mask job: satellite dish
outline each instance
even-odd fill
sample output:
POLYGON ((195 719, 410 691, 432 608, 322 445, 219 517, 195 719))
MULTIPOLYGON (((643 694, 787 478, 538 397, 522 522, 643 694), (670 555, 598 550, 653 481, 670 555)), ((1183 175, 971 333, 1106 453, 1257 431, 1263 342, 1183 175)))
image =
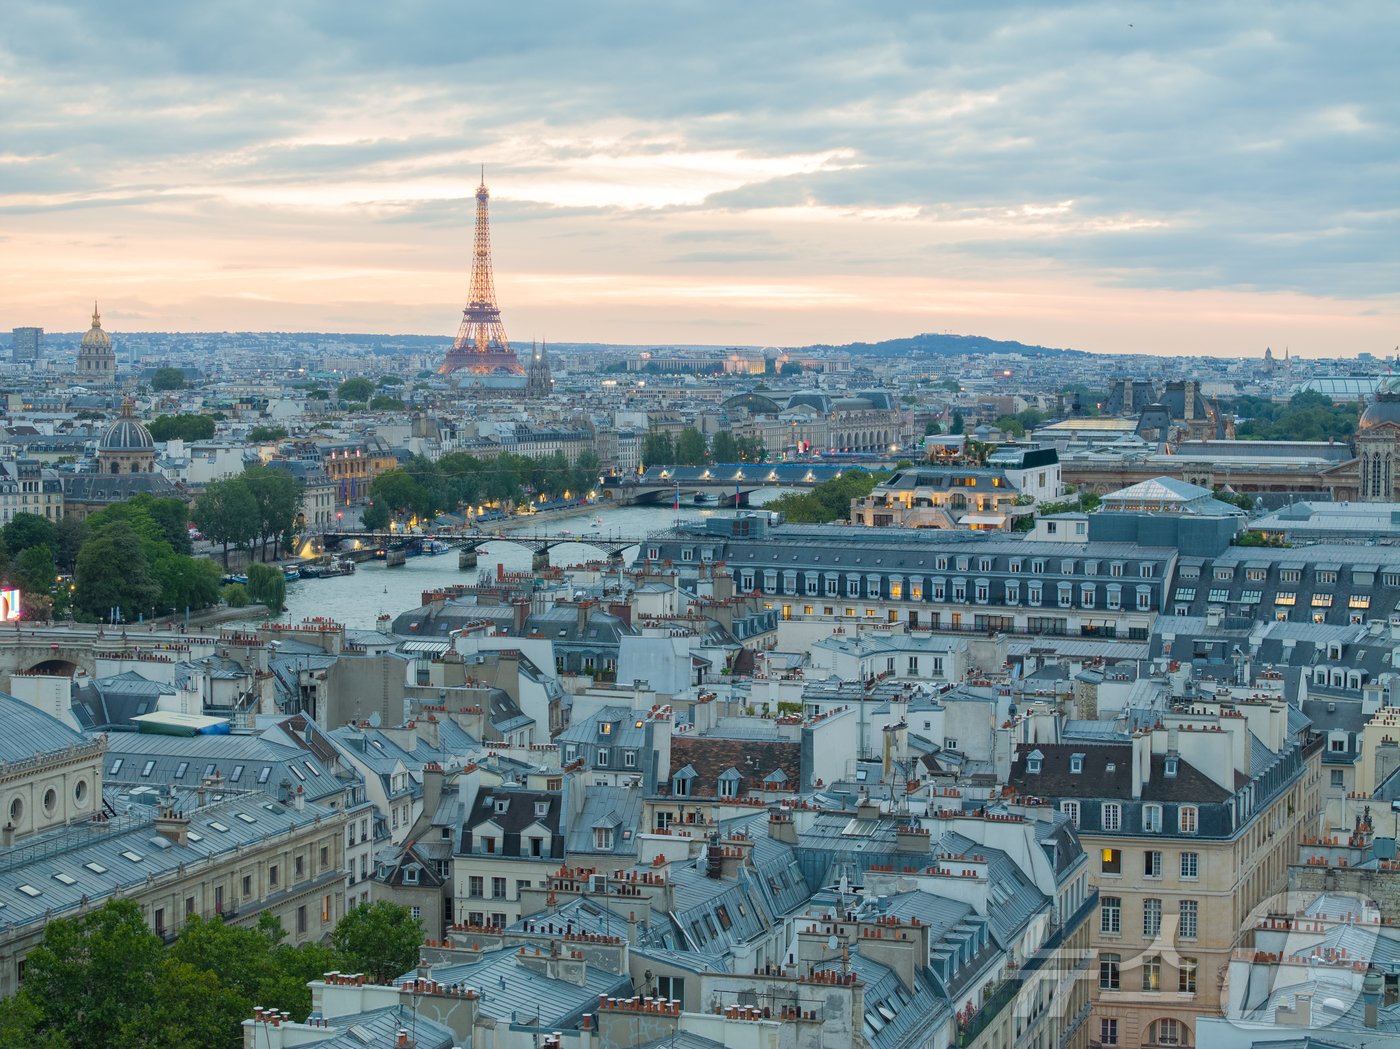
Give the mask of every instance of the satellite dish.
POLYGON ((839 938, 834 933, 827 938, 827 947, 832 950, 836 950, 840 944, 839 938))
POLYGON ((375 711, 370 714, 368 721, 371 727, 376 728, 380 726, 382 720, 378 711, 375 711))

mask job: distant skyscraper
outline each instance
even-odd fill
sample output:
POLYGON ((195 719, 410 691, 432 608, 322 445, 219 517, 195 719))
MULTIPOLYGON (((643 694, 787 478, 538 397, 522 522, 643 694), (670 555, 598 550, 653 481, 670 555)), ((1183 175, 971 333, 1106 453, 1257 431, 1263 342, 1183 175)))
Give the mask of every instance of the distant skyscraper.
POLYGON ((483 179, 476 192, 476 222, 474 240, 474 255, 469 295, 458 334, 438 372, 446 375, 461 369, 476 374, 503 373, 521 375, 524 371, 507 338, 496 301, 492 269, 488 210, 489 192, 485 184, 483 179))
POLYGON ((36 362, 43 359, 45 346, 44 329, 37 327, 17 327, 12 330, 12 361, 19 363, 36 362))
POLYGON ((526 396, 532 399, 548 397, 552 392, 553 385, 545 346, 541 344, 534 347, 527 373, 526 396))

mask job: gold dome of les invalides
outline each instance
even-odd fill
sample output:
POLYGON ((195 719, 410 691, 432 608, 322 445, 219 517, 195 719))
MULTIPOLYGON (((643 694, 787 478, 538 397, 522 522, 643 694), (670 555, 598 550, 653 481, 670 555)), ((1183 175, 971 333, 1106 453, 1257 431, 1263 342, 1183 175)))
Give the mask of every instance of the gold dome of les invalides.
POLYGON ((83 335, 80 344, 80 349, 97 350, 109 350, 111 346, 110 336, 102 329, 97 305, 94 301, 91 329, 83 335))

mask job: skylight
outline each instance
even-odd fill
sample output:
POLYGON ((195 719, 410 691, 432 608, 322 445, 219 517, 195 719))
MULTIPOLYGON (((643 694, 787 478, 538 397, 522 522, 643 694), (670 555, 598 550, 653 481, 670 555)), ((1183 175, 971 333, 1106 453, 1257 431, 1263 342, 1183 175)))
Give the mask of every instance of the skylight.
POLYGON ((256 818, 246 813, 241 812, 236 814, 236 818, 246 823, 251 824, 256 822, 256 818))
POLYGON ((94 861, 83 864, 85 868, 95 873, 101 874, 106 873, 108 869, 104 866, 94 861))
POLYGON ((144 858, 142 855, 131 850, 126 850, 121 853, 122 857, 133 863, 138 863, 142 862, 144 858))
POLYGON ((54 879, 65 885, 71 885, 76 884, 76 879, 64 872, 58 872, 53 875, 54 879))
POLYGON ((30 884, 25 883, 18 886, 19 891, 30 897, 38 897, 42 895, 41 891, 30 884))
POLYGON ((210 821, 209 827, 214 830, 221 833, 226 833, 230 830, 228 826, 218 821, 210 821))

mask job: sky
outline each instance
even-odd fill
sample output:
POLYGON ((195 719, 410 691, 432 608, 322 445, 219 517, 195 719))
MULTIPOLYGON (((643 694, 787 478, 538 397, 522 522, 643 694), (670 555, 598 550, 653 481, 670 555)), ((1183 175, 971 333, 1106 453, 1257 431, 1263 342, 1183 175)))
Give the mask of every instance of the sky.
POLYGON ((652 344, 807 345, 950 331, 1095 351, 1259 356, 1267 345, 1309 357, 1392 353, 1400 328, 1400 5, 1369 2, 839 2, 503 3, 331 0, 94 3, 6 0, 0 6, 0 324, 81 330, 96 298, 109 331, 282 330, 455 334, 470 279, 475 187, 486 169, 497 296, 511 339, 652 344))

